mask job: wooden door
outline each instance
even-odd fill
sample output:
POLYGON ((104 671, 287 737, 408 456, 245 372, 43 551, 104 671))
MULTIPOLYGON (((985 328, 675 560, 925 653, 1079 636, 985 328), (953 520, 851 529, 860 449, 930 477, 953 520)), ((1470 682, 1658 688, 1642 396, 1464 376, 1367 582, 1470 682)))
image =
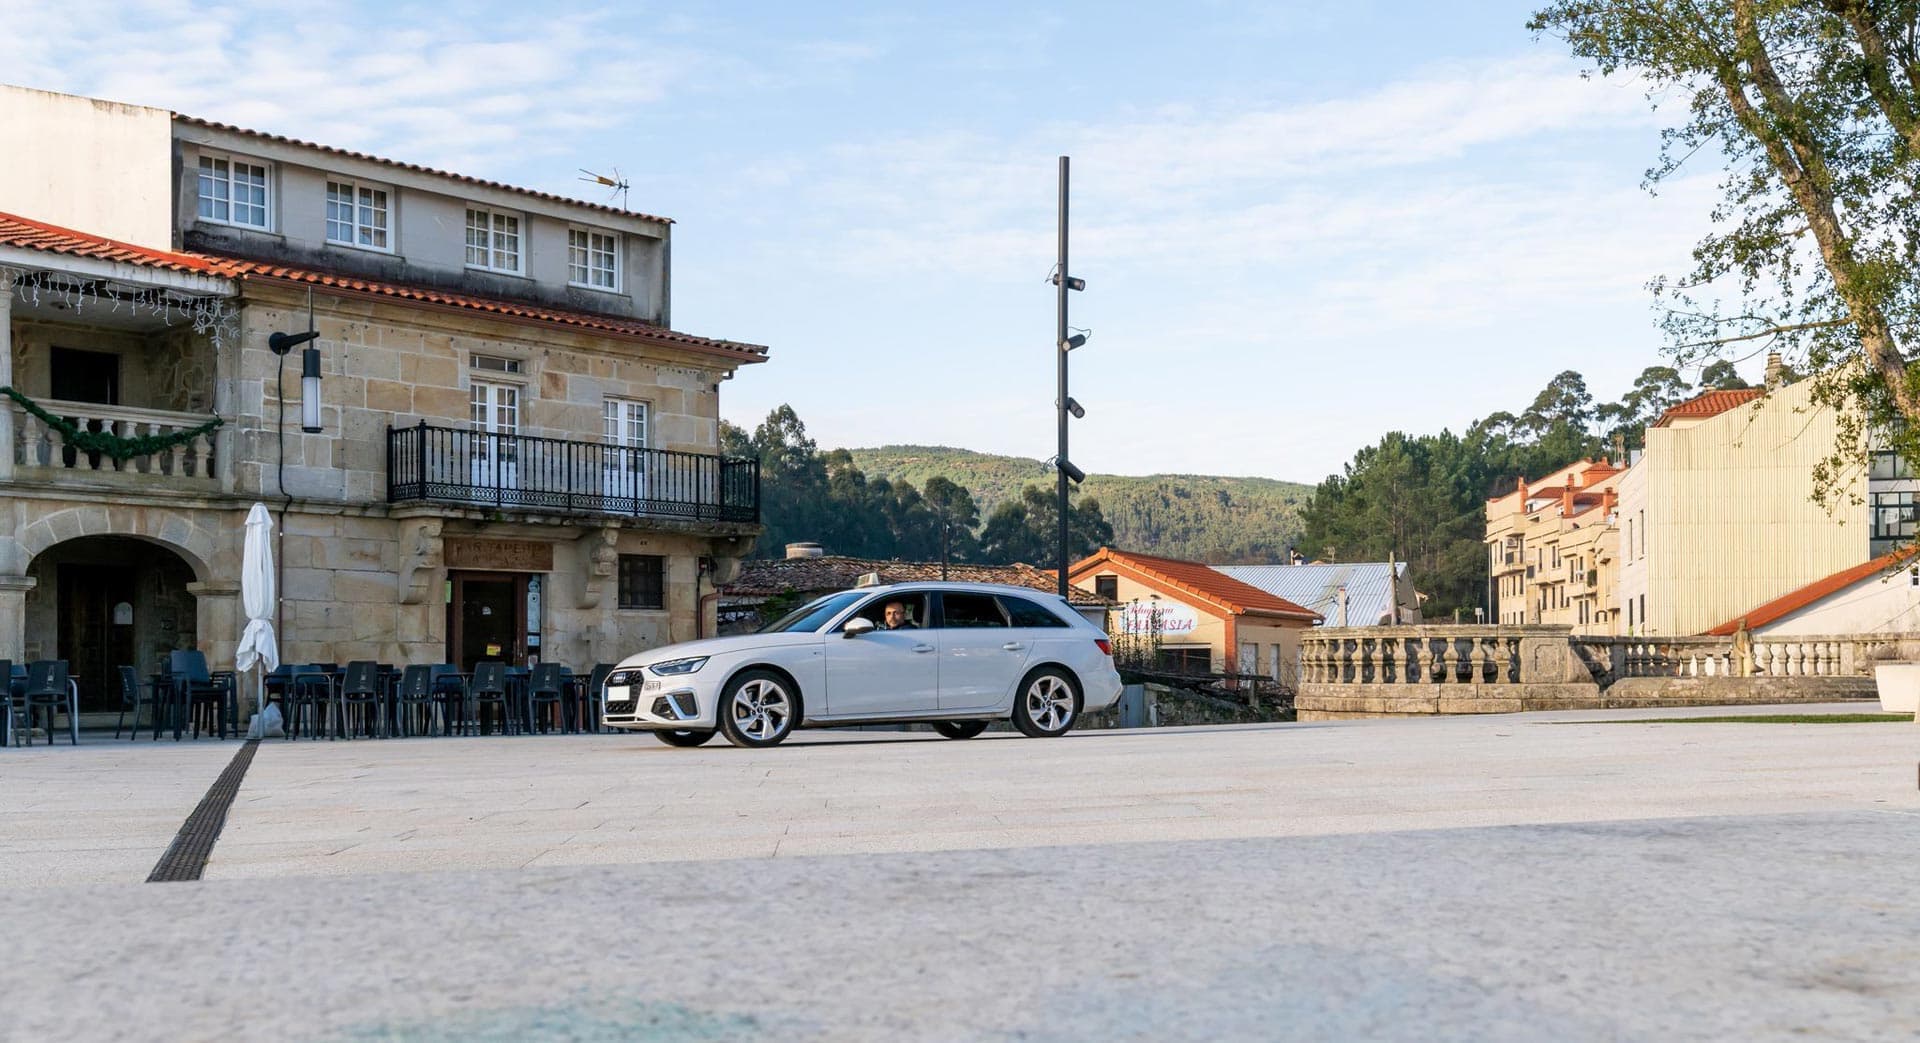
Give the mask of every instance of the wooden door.
POLYGON ((134 659, 134 575, 131 570, 113 566, 63 564, 58 567, 58 656, 69 663, 69 674, 78 684, 82 712, 107 712, 120 706, 118 666, 138 665, 134 659))
POLYGON ((523 573, 455 572, 449 576, 453 586, 449 610, 449 638, 448 661, 469 672, 479 661, 496 659, 519 665, 525 662, 526 614, 528 575, 523 573))

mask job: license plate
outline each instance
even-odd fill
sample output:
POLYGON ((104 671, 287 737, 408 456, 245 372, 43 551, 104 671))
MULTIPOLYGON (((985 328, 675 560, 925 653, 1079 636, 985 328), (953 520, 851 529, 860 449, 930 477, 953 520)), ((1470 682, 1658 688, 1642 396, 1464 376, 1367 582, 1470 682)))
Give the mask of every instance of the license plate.
POLYGON ((606 698, 610 701, 622 701, 630 698, 630 689, 626 686, 608 686, 606 693, 606 698))

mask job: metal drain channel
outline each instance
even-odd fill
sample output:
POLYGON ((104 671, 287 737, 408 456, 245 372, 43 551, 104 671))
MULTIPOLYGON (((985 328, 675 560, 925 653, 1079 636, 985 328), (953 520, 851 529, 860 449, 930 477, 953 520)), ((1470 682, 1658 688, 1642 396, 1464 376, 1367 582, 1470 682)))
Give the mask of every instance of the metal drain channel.
POLYGON ((165 853, 153 869, 146 882, 179 882, 200 880, 241 782, 256 752, 260 740, 247 740, 183 824, 165 853))

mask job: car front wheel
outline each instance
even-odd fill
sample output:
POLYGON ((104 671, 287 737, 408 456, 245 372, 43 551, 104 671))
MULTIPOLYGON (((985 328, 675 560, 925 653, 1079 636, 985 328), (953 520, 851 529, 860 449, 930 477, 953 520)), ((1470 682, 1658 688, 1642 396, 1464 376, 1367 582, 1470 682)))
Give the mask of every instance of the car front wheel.
POLYGON ((933 723, 934 729, 941 735, 949 739, 967 739, 980 735, 986 728, 989 722, 977 720, 965 720, 963 721, 939 721, 933 723))
POLYGON ((1028 675, 1022 684, 1014 705, 1013 722, 1016 728, 1029 737, 1056 737, 1064 734, 1074 725, 1079 707, 1079 696, 1071 680, 1064 671, 1053 667, 1043 667, 1028 675))
POLYGON ((675 747, 696 747, 704 744, 713 738, 715 732, 706 730, 659 730, 654 733, 662 742, 675 747))
POLYGON ((783 677, 766 670, 747 670, 734 677, 726 686, 719 711, 721 731, 733 745, 752 748, 772 747, 785 740, 797 724, 800 710, 799 695, 783 677))

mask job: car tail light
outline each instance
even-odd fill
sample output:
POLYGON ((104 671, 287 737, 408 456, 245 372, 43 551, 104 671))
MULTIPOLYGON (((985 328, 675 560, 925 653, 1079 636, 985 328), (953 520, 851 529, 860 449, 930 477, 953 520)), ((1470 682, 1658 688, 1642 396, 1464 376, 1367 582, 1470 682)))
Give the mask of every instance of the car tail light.
POLYGON ((1110 640, 1104 638, 1096 639, 1096 644, 1105 655, 1112 656, 1112 646, 1110 640))

